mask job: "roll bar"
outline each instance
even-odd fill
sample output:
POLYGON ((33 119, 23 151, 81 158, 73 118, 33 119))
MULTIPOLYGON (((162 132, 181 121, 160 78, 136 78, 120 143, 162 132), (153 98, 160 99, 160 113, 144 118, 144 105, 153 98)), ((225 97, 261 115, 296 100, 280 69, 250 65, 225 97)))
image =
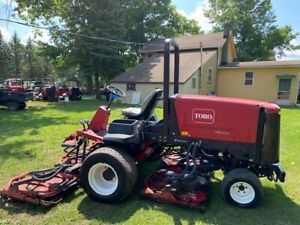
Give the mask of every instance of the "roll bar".
POLYGON ((164 135, 166 138, 169 134, 169 115, 170 111, 169 96, 170 73, 170 50, 173 45, 174 49, 174 94, 178 93, 179 91, 179 47, 175 39, 167 39, 165 40, 164 51, 164 82, 163 87, 164 93, 163 100, 164 114, 163 112, 164 128, 164 135))

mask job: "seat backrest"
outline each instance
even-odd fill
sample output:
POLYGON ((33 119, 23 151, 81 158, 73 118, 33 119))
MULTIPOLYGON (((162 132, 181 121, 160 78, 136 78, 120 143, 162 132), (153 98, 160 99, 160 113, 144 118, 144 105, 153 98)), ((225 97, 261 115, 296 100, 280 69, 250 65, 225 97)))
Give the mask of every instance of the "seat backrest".
POLYGON ((161 89, 154 89, 150 95, 146 98, 141 107, 141 111, 136 117, 135 115, 135 119, 142 120, 147 120, 151 118, 153 114, 158 101, 160 98, 163 92, 163 90, 161 89))

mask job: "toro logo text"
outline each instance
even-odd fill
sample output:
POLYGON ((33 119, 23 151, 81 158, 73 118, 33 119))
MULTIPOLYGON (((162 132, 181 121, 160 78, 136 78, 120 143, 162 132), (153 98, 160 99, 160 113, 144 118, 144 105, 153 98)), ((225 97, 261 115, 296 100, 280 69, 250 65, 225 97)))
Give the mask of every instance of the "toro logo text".
POLYGON ((214 123, 215 115, 215 111, 211 109, 193 109, 192 116, 192 120, 195 124, 196 123, 213 124, 214 123))

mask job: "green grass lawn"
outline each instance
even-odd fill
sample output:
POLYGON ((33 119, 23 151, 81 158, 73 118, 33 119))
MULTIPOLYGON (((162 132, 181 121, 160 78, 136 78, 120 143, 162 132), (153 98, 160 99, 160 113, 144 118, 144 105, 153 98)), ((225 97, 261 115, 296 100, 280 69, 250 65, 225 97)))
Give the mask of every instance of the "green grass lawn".
MULTIPOLYGON (((270 224, 280 224, 284 225, 293 224, 300 224, 300 109, 291 108, 282 110, 281 135, 281 163, 287 173, 286 181, 283 185, 270 182, 266 179, 262 179, 264 190, 264 197, 261 205, 254 209, 240 209, 227 204, 221 198, 219 181, 213 180, 213 192, 205 213, 201 214, 194 210, 139 199, 139 194, 142 188, 144 177, 154 168, 156 164, 145 163, 138 166, 139 174, 137 185, 129 197, 122 203, 114 205, 97 203, 89 199, 81 188, 66 198, 58 205, 50 209, 45 209, 25 203, 4 204, 0 202, 0 224, 112 224, 116 223, 123 224, 226 224, 247 224, 251 225, 270 224)), ((29 171, 52 167, 63 153, 60 145, 64 137, 72 133, 80 127, 78 120, 85 118, 91 118, 99 102, 95 100, 90 99, 79 102, 57 103, 31 102, 26 110, 18 112, 10 112, 0 107, 0 183, 1 187, 11 177, 29 171)), ((122 106, 112 107, 111 120, 119 117, 122 106)), ((158 114, 162 114, 162 110, 158 110, 158 114)), ((217 177, 222 178, 220 172, 217 177)))

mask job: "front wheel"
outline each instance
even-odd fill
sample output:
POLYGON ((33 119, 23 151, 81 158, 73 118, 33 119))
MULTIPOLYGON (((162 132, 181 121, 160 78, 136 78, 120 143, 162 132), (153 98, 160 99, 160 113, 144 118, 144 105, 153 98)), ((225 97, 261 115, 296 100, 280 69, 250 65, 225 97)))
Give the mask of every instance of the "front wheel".
POLYGON ((137 169, 134 161, 131 156, 124 152, 118 149, 107 147, 102 147, 87 157, 84 161, 81 168, 80 173, 80 177, 81 183, 84 189, 88 196, 97 201, 112 203, 119 202, 126 198, 133 188, 135 184, 137 176, 137 169))
POLYGON ((260 181, 258 177, 252 172, 246 169, 241 168, 237 168, 230 171, 226 174, 222 182, 221 187, 222 194, 226 201, 232 204, 242 208, 254 207, 258 205, 262 196, 263 192, 262 186, 260 181))

